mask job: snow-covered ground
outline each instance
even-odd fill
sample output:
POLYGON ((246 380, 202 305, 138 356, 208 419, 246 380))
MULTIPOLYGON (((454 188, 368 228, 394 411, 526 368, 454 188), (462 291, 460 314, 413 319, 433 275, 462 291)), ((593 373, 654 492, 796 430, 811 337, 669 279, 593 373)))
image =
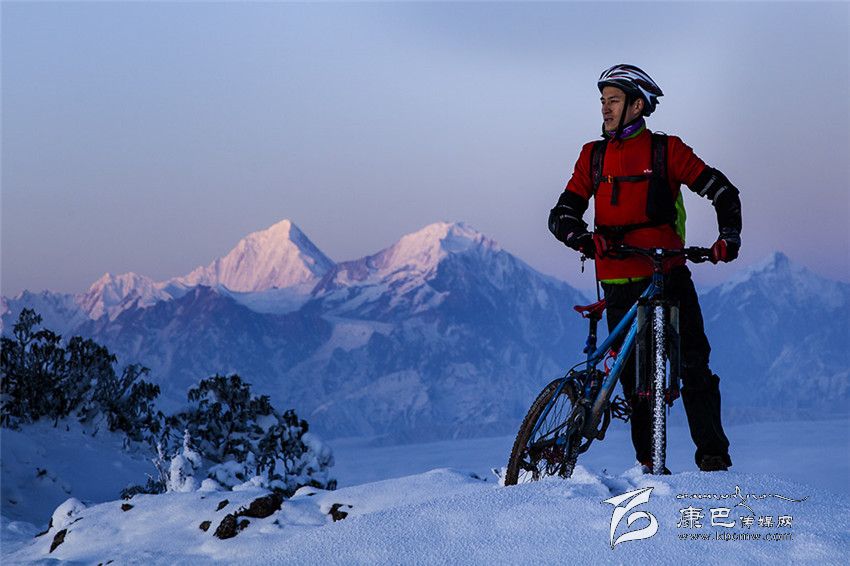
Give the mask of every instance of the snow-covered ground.
MULTIPOLYGON (((772 563, 844 564, 850 545, 850 498, 768 476, 735 472, 720 474, 686 472, 660 478, 642 475, 635 467, 615 476, 594 474, 580 466, 574 477, 505 488, 451 468, 325 492, 304 488, 269 517, 251 520, 235 538, 220 540, 213 535, 226 515, 265 494, 261 492, 199 492, 135 497, 125 511, 117 501, 78 510, 38 539, 20 536, 4 545, 4 562, 24 563, 52 558, 80 563, 161 564, 223 562, 246 564, 514 564, 610 563, 677 564, 696 562, 747 564, 772 563), (619 520, 612 498, 649 487, 645 502, 630 509, 619 520), (648 538, 622 542, 624 534, 641 531, 648 538), (329 513, 334 507, 348 515, 335 522, 329 513), (65 528, 64 541, 52 552, 60 527, 65 528), (729 510, 715 516, 711 509, 729 510), (744 527, 747 516, 754 523, 744 527), (713 499, 695 499, 696 494, 713 499)), ((618 507, 628 508, 631 499, 618 507)))
POLYGON ((72 418, 54 426, 52 422, 39 422, 25 427, 20 431, 0 429, 0 509, 4 518, 33 523, 40 528, 45 527, 53 511, 58 505, 71 496, 90 502, 100 502, 118 499, 121 491, 129 484, 144 484, 148 474, 156 474, 149 455, 139 451, 126 451, 122 449, 124 436, 89 426, 82 426, 72 418))
POLYGON ((382 447, 360 440, 331 441, 337 461, 334 471, 342 487, 332 492, 304 488, 268 518, 255 518, 234 538, 221 540, 212 535, 225 517, 266 493, 254 490, 137 496, 124 503, 113 494, 130 480, 143 484, 146 467, 142 457, 110 454, 114 438, 92 439, 75 430, 58 435, 48 426, 23 434, 3 431, 2 563, 34 563, 55 559, 81 563, 163 564, 220 562, 257 564, 416 563, 427 564, 596 563, 678 563, 694 560, 737 564, 786 563, 844 564, 850 548, 850 421, 760 423, 728 427, 735 465, 729 473, 706 474, 695 471, 686 427, 671 426, 669 464, 674 473, 665 477, 642 476, 633 465, 626 426, 614 423, 607 438, 583 456, 574 478, 503 488, 491 470, 505 465, 512 439, 507 437, 382 447), (659 529, 652 537, 611 545, 615 506, 604 501, 649 486, 648 501, 627 511, 615 528, 612 540, 655 523, 659 529), (54 508, 70 494, 83 501, 70 515, 54 517, 54 527, 38 538, 54 508), (682 521, 687 509, 699 509, 698 526, 682 521), (731 513, 712 526, 711 509, 726 509, 731 513), (61 528, 67 528, 63 542, 49 552, 61 528), (640 511, 647 513, 629 525, 629 515, 640 511), (49 471, 32 480, 34 466, 49 471), (11 493, 27 505, 7 503, 11 493), (334 522, 331 509, 348 514, 334 522), (752 526, 741 523, 753 516, 752 526))
MULTIPOLYGON (((730 439, 733 471, 767 475, 850 496, 850 420, 831 421, 782 421, 725 426, 730 439)), ((514 437, 491 438, 445 441, 414 445, 372 446, 368 440, 358 439, 330 441, 337 462, 333 472, 341 487, 419 473, 446 466, 469 471, 483 477, 492 476, 492 468, 505 467, 514 437)), ((627 469, 635 463, 627 425, 615 421, 609 429, 605 440, 592 446, 578 461, 592 472, 613 473, 627 469)), ((693 455, 693 446, 681 414, 674 410, 668 434, 668 467, 674 472, 696 471, 693 455)))

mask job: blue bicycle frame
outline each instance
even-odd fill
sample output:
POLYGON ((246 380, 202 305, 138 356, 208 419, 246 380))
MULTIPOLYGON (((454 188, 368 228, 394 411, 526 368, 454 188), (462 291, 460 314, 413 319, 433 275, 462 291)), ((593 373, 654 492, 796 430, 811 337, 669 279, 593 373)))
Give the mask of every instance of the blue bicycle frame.
MULTIPOLYGON (((595 344, 589 342, 586 349, 587 353, 586 370, 590 371, 603 361, 614 343, 627 331, 625 338, 613 366, 607 375, 593 401, 592 414, 601 416, 603 407, 608 400, 630 355, 635 343, 638 330, 637 317, 638 307, 641 302, 663 295, 664 281, 663 273, 654 273, 647 288, 642 294, 640 298, 631 308, 600 346, 595 348, 595 344)), ((532 435, 536 434, 555 401, 569 379, 565 378, 549 402, 535 426, 532 435)), ((590 392, 586 390, 581 392, 586 398, 590 392)))
POLYGON ((616 327, 596 350, 588 353, 586 369, 589 370, 597 366, 605 357, 611 348, 612 344, 618 340, 624 331, 628 330, 615 362, 602 384, 592 407, 593 414, 601 414, 602 406, 610 396, 611 391, 615 386, 624 367, 634 347, 638 331, 637 316, 638 307, 642 300, 649 300, 661 295, 663 290, 663 276, 655 274, 646 290, 642 294, 638 302, 634 304, 616 327))

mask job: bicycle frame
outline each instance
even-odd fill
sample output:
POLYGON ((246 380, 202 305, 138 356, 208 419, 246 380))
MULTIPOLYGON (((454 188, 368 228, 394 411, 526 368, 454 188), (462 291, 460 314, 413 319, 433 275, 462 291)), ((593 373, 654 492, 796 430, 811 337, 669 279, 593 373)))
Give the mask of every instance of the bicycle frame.
POLYGON ((598 348, 593 352, 589 352, 585 368, 589 370, 594 368, 605 359, 613 344, 626 332, 625 338, 622 345, 617 354, 615 362, 602 384, 597 394, 592 407, 593 415, 600 414, 604 405, 609 398, 634 348, 638 331, 637 316, 638 307, 641 301, 656 299, 663 295, 663 275, 654 274, 647 288, 642 294, 640 298, 630 309, 620 322, 598 348))
MULTIPOLYGON (((635 344, 638 331, 637 316, 638 307, 642 301, 647 301, 663 297, 664 281, 664 274, 656 271, 652 276, 647 288, 619 323, 599 347, 588 351, 587 359, 585 363, 586 370, 590 371, 600 364, 606 357, 612 345, 626 333, 623 343, 617 355, 615 363, 606 376, 599 390, 592 400, 591 413, 596 421, 585 426, 597 426, 603 412, 604 406, 608 401, 630 356, 635 344)), ((549 413, 552 405, 567 381, 566 376, 563 382, 542 414, 541 418, 535 426, 532 434, 536 434, 545 416, 549 413)), ((587 398, 587 391, 582 391, 582 397, 587 398)))

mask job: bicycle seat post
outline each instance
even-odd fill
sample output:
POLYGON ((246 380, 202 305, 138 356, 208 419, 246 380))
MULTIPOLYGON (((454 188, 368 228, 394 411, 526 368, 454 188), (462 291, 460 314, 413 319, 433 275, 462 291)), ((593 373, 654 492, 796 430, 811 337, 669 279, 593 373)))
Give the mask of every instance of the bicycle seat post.
POLYGON ((589 320, 589 331, 584 352, 590 356, 595 352, 597 345, 597 337, 598 323, 601 318, 601 314, 593 313, 588 316, 589 320))

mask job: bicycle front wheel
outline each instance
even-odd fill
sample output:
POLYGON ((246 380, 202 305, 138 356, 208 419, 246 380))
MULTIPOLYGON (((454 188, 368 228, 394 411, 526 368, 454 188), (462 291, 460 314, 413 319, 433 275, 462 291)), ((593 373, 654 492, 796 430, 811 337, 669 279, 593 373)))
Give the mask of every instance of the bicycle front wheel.
POLYGON ((565 382, 562 378, 553 381, 544 388, 532 405, 522 423, 513 446, 505 476, 505 485, 512 485, 534 481, 553 476, 568 477, 572 474, 582 437, 581 432, 584 421, 584 410, 576 405, 577 395, 572 381, 565 382))
POLYGON ((652 474, 660 475, 665 473, 666 467, 666 428, 667 406, 666 393, 667 389, 666 329, 666 319, 664 306, 660 304, 651 306, 649 333, 651 347, 648 367, 650 382, 652 421, 651 470, 652 474))

